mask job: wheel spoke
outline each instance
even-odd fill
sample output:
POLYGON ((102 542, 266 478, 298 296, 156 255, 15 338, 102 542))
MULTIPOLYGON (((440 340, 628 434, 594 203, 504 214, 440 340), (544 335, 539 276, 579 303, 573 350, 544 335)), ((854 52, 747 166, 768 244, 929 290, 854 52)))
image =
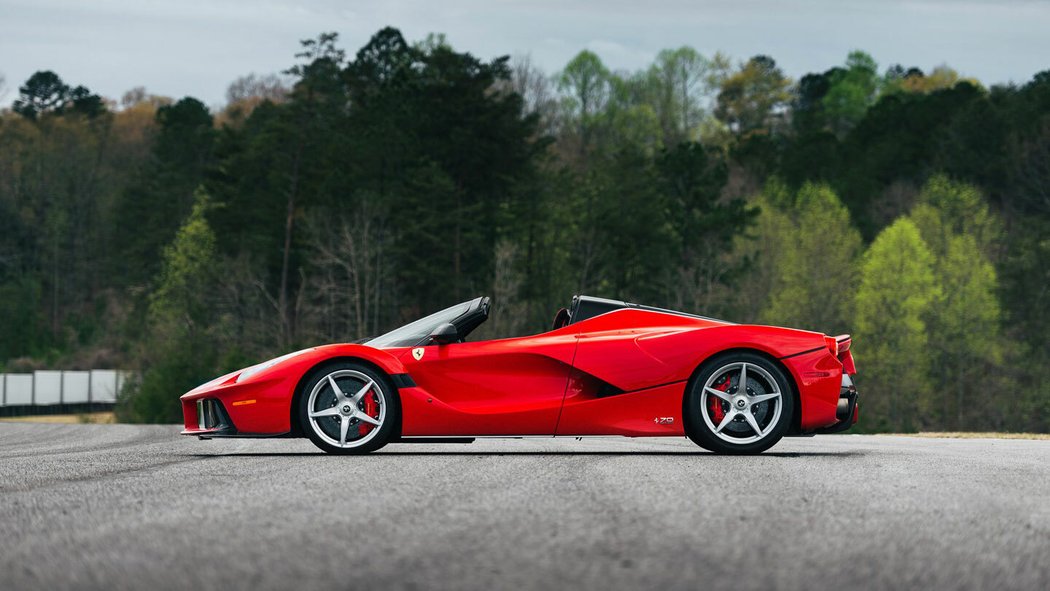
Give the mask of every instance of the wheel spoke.
POLYGON ((366 445, 369 441, 389 435, 380 432, 385 422, 387 407, 384 390, 379 380, 368 372, 347 367, 330 369, 318 376, 311 387, 310 394, 304 401, 307 423, 303 428, 312 429, 312 435, 320 437, 318 444, 326 449, 335 448, 345 450, 366 445))
POLYGON ((750 404, 755 404, 776 398, 780 396, 779 392, 773 392, 775 393, 757 395, 749 397, 750 404))
POLYGON ((365 394, 375 386, 375 382, 369 379, 366 384, 350 398, 355 406, 365 394))
POLYGON ((340 437, 339 442, 341 446, 345 444, 350 421, 348 417, 342 417, 341 421, 340 430, 340 437))
POLYGON ((709 387, 705 387, 705 391, 714 396, 728 402, 732 403, 730 395, 722 391, 715 388, 709 387))
POLYGON ((378 420, 363 412, 359 412, 354 416, 363 422, 371 424, 375 426, 379 426, 381 424, 378 420))
POLYGON ((327 409, 316 411, 311 411, 309 415, 311 418, 315 418, 340 415, 340 411, 338 406, 334 406, 327 409))
POLYGON ((715 431, 716 433, 720 433, 724 427, 730 423, 735 418, 736 414, 734 413, 727 413, 723 419, 716 428, 715 431))
POLYGON ((751 412, 747 411, 742 413, 748 423, 755 432, 756 436, 761 436, 762 432, 756 420, 751 412))
POLYGON ((754 444, 772 435, 784 421, 783 404, 787 401, 783 398, 790 393, 771 372, 766 363, 755 361, 745 356, 728 359, 706 375, 706 381, 699 383, 691 395, 700 398, 700 418, 703 422, 707 433, 734 446, 754 444), (723 408, 726 412, 725 416, 720 414, 723 408))
POLYGON ((337 400, 342 397, 342 399, 346 397, 335 381, 330 373, 327 377, 329 383, 335 395, 337 400))

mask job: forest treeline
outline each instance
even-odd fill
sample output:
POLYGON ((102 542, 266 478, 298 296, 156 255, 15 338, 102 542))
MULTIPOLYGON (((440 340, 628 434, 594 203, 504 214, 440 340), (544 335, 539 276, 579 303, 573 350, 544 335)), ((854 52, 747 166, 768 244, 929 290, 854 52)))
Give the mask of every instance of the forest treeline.
POLYGON ((474 295, 492 295, 495 310, 479 338, 542 332, 575 292, 619 298, 739 321, 784 324, 835 334, 852 332, 864 398, 861 429, 1049 430, 1050 419, 1050 70, 1023 84, 986 87, 949 69, 880 68, 869 55, 855 50, 842 64, 792 81, 768 55, 740 61, 683 47, 664 51, 643 71, 611 71, 593 52, 582 51, 559 72, 544 72, 524 58, 485 61, 455 49, 440 35, 412 44, 388 27, 349 57, 332 33, 307 41, 282 75, 246 76, 230 85, 225 106, 211 108, 190 96, 176 100, 134 89, 115 102, 42 70, 20 85, 13 106, 0 115, 0 365, 10 371, 47 367, 127 367, 141 370, 141 380, 125 392, 118 412, 129 421, 178 421, 178 395, 225 371, 315 343, 360 340, 474 295))

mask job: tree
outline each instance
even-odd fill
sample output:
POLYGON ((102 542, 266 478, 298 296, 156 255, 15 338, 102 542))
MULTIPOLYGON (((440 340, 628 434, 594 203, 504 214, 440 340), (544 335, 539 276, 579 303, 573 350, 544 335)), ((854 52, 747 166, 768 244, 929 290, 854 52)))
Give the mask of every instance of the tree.
POLYGON ((1000 421, 1010 419, 999 410, 1002 404, 998 392, 1014 389, 1004 387, 1002 364, 1003 348, 1001 341, 997 274, 989 259, 997 245, 1000 234, 1000 225, 977 190, 971 186, 953 182, 942 175, 929 180, 911 217, 933 255, 935 277, 941 289, 927 315, 931 369, 939 384, 954 396, 941 396, 929 402, 923 414, 941 426, 958 430, 973 428, 971 421, 975 416, 985 423, 994 416, 1000 421))
POLYGON ((71 87, 65 84, 58 75, 51 71, 37 71, 19 88, 20 96, 15 101, 12 107, 15 112, 30 120, 34 120, 45 113, 60 113, 66 110, 76 111, 89 117, 96 117, 107 110, 99 96, 91 93, 85 86, 71 87))
POLYGON ((739 136, 758 131, 768 132, 789 100, 791 80, 783 74, 771 57, 759 55, 742 64, 738 71, 728 76, 722 83, 717 99, 716 116, 724 122, 739 136))
POLYGON ((919 68, 913 68, 909 70, 901 77, 889 78, 887 91, 892 92, 896 91, 927 94, 935 91, 948 89, 963 81, 976 85, 974 79, 964 79, 953 69, 945 65, 935 67, 929 74, 923 73, 919 68))
POLYGON ((330 214, 316 208, 307 219, 306 231, 309 248, 313 251, 312 264, 313 272, 308 283, 306 323, 313 323, 319 338, 329 341, 353 341, 382 333, 378 322, 381 296, 390 280, 386 268, 389 256, 388 248, 391 233, 383 212, 370 200, 366 200, 354 213, 329 219, 330 214))
POLYGON ((670 147, 684 141, 696 140, 700 124, 705 114, 704 101, 712 91, 710 62, 691 47, 684 46, 676 49, 661 51, 647 73, 648 82, 655 90, 652 100, 663 132, 664 145, 670 147))
POLYGON ((174 332, 190 334, 203 332, 207 329, 210 307, 202 302, 201 292, 206 292, 213 275, 216 252, 216 240, 206 218, 206 213, 211 206, 208 194, 202 188, 194 192, 194 203, 190 214, 178 230, 172 243, 164 248, 161 268, 156 287, 150 298, 150 314, 153 321, 159 326, 174 332))
POLYGON ((58 75, 51 71, 37 71, 19 89, 19 98, 15 100, 12 108, 17 113, 28 119, 35 119, 42 113, 60 110, 68 100, 70 88, 61 79, 58 75))
POLYGON ((794 197, 793 191, 776 176, 768 180, 761 193, 753 199, 752 204, 758 211, 753 230, 749 233, 737 233, 733 238, 733 249, 729 257, 745 270, 737 280, 737 285, 743 287, 730 293, 731 300, 726 316, 744 322, 759 323, 763 313, 768 306, 781 273, 779 260, 782 248, 779 237, 790 235, 795 227, 794 221, 787 212, 794 197))
POLYGON ((828 186, 805 184, 797 194, 790 210, 791 226, 774 235, 763 235, 758 239, 774 241, 778 246, 775 252, 777 273, 771 298, 761 317, 765 323, 802 327, 831 334, 851 331, 852 310, 847 295, 855 290, 855 262, 861 251, 862 243, 859 232, 852 225, 848 211, 828 186))
MULTIPOLYGON (((587 292, 746 321, 776 322, 856 335, 868 428, 905 428, 890 422, 889 386, 915 388, 923 395, 894 400, 915 410, 913 427, 1046 429, 1050 418, 1049 280, 1050 256, 1050 71, 1021 84, 983 87, 944 66, 927 72, 893 65, 880 77, 870 56, 857 50, 832 68, 802 76, 795 88, 768 56, 736 64, 720 53, 705 57, 688 47, 669 48, 641 69, 613 71, 592 52, 583 52, 553 77, 524 60, 476 59, 439 33, 415 42, 386 27, 351 56, 331 32, 307 41, 286 75, 244 77, 231 84, 228 105, 215 115, 193 98, 174 101, 132 88, 116 108, 84 88, 42 71, 15 92, 19 110, 0 113, 0 359, 29 355, 33 364, 133 366, 141 362, 156 391, 303 346, 376 334, 459 300, 487 292, 511 315, 489 326, 494 336, 549 327, 550 315, 574 293, 587 292), (210 288, 184 304, 203 315, 197 342, 158 321, 150 306, 165 268, 165 253, 194 211, 194 190, 203 184, 211 198, 204 217, 215 239, 210 288), (888 280, 890 263, 911 263, 884 245, 858 262, 856 230, 873 241, 901 216, 918 229, 938 296, 930 295, 917 333, 910 307, 916 286, 888 280), (855 318, 864 300, 906 311, 855 318), (180 347, 164 367, 158 354, 169 338, 180 347), (867 269, 873 292, 857 287, 867 269), (1017 401, 1005 413, 1000 391, 1017 401)), ((172 412, 170 392, 156 399, 172 412)), ((911 244, 897 227, 897 243, 911 244)))
POLYGON ((504 230, 505 212, 518 207, 519 190, 535 172, 531 162, 546 146, 536 136, 537 115, 523 113, 523 100, 510 86, 510 69, 506 57, 484 62, 441 41, 411 45, 394 28, 381 29, 348 63, 330 35, 308 43, 303 62, 289 71, 297 80, 286 102, 260 104, 242 123, 224 130, 217 147, 219 165, 208 183, 221 205, 209 216, 219 235, 220 251, 232 257, 243 251, 259 253, 257 276, 270 295, 281 331, 280 346, 291 345, 316 330, 315 311, 323 307, 314 294, 303 290, 331 274, 338 265, 317 265, 315 238, 299 231, 303 220, 313 216, 333 220, 354 220, 366 206, 375 219, 398 219, 385 230, 383 293, 368 292, 372 317, 348 330, 371 330, 448 305, 449 300, 466 297, 491 282, 494 247, 504 230))
POLYGON ((665 133, 661 126, 660 116, 652 103, 646 99, 651 92, 650 84, 651 80, 641 74, 625 77, 611 74, 610 81, 611 94, 604 111, 598 119, 602 133, 594 151, 606 158, 614 158, 624 149, 637 150, 650 157, 656 154, 664 145, 665 133))
POLYGON ((1016 377, 1018 390, 1022 393, 1019 408, 1010 418, 1016 421, 1015 428, 1037 432, 1046 432, 1050 427, 1050 352, 1046 335, 1050 333, 1050 315, 1045 312, 1050 306, 1050 219, 1031 216, 1012 228, 1010 249, 1002 263, 1001 269, 1003 286, 1001 297, 1002 314, 1007 322, 1004 332, 1017 349, 1007 360, 1015 362, 1007 365, 1005 372, 1016 377))
POLYGON ((927 413, 931 418, 940 415, 943 425, 959 430, 973 430, 979 425, 995 425, 1001 427, 1017 419, 1002 407, 1012 402, 1013 384, 1003 370, 1003 349, 1000 333, 1000 306, 997 297, 998 283, 996 271, 981 251, 973 236, 957 235, 950 238, 945 252, 938 259, 935 269, 942 291, 930 312, 929 326, 932 364, 943 391, 927 413))
POLYGON ((215 334, 218 330, 214 299, 208 296, 215 288, 217 267, 216 240, 205 215, 211 205, 208 194, 200 189, 193 194, 195 201, 191 212, 177 232, 173 241, 164 249, 161 268, 156 280, 156 287, 149 299, 149 336, 140 357, 143 369, 141 383, 132 384, 128 392, 123 393, 118 413, 123 419, 138 422, 175 422, 182 415, 177 396, 212 377, 217 368, 217 352, 215 334))
POLYGON ((593 140, 594 129, 599 115, 605 107, 610 95, 610 73, 597 55, 590 51, 584 50, 571 60, 558 77, 558 88, 566 95, 565 108, 569 118, 575 121, 576 135, 578 139, 578 149, 581 156, 586 154, 593 140))
POLYGON ((0 324, 4 329, 0 334, 0 368, 6 360, 29 355, 39 355, 44 351, 49 341, 45 322, 41 316, 39 303, 42 298, 40 282, 31 276, 25 275, 21 277, 11 277, 0 280, 0 302, 4 302, 0 309, 0 324))
POLYGON ((924 426, 919 417, 920 410, 932 394, 926 319, 940 292, 934 273, 934 259, 915 224, 906 218, 901 218, 882 231, 865 254, 861 269, 861 282, 855 298, 854 345, 859 359, 863 359, 858 382, 867 394, 865 405, 866 412, 861 414, 862 426, 881 430, 910 431, 924 426))
POLYGON ((115 207, 116 242, 119 252, 141 264, 127 266, 125 261, 113 261, 121 267, 119 275, 128 285, 147 281, 159 270, 160 255, 164 246, 171 242, 182 220, 190 213, 194 203, 194 191, 204 180, 212 161, 216 133, 212 126, 213 120, 206 106, 194 98, 186 97, 171 105, 162 106, 156 110, 155 121, 158 131, 147 166, 138 172, 138 177, 120 196, 115 207))
POLYGON ((877 95, 878 85, 877 65, 870 55, 861 51, 852 51, 846 59, 846 69, 836 69, 830 76, 830 86, 821 101, 831 130, 841 138, 864 117, 868 108, 874 101, 877 95))
POLYGON ((219 124, 234 127, 241 125, 254 109, 264 102, 280 103, 287 100, 290 92, 285 79, 276 73, 263 76, 252 73, 235 79, 228 87, 226 93, 227 103, 216 119, 219 124))
POLYGON ((663 297, 668 306, 710 314, 721 313, 728 289, 733 286, 746 265, 746 261, 733 261, 729 255, 733 250, 735 237, 748 235, 759 213, 758 209, 750 206, 742 199, 722 199, 721 194, 729 176, 726 164, 719 151, 705 149, 700 143, 681 143, 660 154, 656 161, 657 186, 663 195, 667 206, 667 225, 672 228, 676 251, 667 263, 668 289, 663 297))
POLYGON ((962 82, 952 88, 925 94, 903 93, 884 96, 869 109, 863 119, 851 130, 838 149, 840 166, 832 182, 866 238, 874 237, 880 227, 907 213, 910 202, 900 211, 885 208, 886 203, 874 198, 894 183, 907 182, 920 185, 935 171, 934 162, 942 141, 958 114, 976 102, 984 99, 983 90, 962 82))
POLYGON ((1010 159, 1007 165, 1012 186, 1016 188, 1015 201, 1005 205, 1016 211, 1010 213, 1026 212, 1037 213, 1050 218, 1050 113, 1048 113, 1023 137, 1015 138, 1010 149, 1010 159))
POLYGON ((284 80, 276 74, 260 75, 251 73, 234 80, 228 87, 226 93, 227 104, 231 104, 255 99, 262 100, 268 100, 272 102, 279 102, 285 100, 289 92, 284 80))
POLYGON ((509 83, 511 91, 522 97, 525 112, 538 115, 538 130, 545 135, 555 133, 558 105, 552 82, 548 76, 532 62, 529 56, 515 58, 512 64, 512 77, 509 83))

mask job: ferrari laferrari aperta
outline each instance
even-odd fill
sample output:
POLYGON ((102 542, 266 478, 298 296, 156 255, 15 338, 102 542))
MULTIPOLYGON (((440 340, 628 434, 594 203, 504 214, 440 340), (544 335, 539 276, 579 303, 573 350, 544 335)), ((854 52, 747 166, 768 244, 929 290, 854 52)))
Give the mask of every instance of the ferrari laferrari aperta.
POLYGON ((332 344, 299 351, 217 378, 181 396, 186 434, 203 438, 306 436, 327 453, 344 454, 371 452, 391 442, 468 442, 478 437, 685 436, 704 448, 718 453, 749 454, 765 451, 785 436, 836 432, 848 429, 858 418, 857 392, 850 377, 855 371, 848 334, 836 337, 796 329, 740 324, 613 300, 577 295, 569 308, 558 311, 551 331, 531 336, 471 342, 466 338, 489 317, 488 297, 458 304, 360 344, 332 344))

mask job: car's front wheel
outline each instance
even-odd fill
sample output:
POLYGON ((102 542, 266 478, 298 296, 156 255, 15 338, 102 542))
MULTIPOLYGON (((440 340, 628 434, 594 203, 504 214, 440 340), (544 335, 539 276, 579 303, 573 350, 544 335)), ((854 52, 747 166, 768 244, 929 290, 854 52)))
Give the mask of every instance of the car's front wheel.
POLYGON ((794 410, 794 399, 788 378, 778 366, 761 355, 747 352, 723 354, 708 361, 692 382, 684 403, 685 425, 688 436, 700 446, 717 453, 736 454, 755 454, 767 450, 781 439, 790 425, 794 410))
POLYGON ((340 362, 324 366, 305 383, 299 398, 299 413, 300 423, 313 443, 326 452, 336 454, 358 454, 374 451, 382 447, 392 438, 399 420, 399 406, 394 389, 385 375, 366 365, 353 362, 340 362))

